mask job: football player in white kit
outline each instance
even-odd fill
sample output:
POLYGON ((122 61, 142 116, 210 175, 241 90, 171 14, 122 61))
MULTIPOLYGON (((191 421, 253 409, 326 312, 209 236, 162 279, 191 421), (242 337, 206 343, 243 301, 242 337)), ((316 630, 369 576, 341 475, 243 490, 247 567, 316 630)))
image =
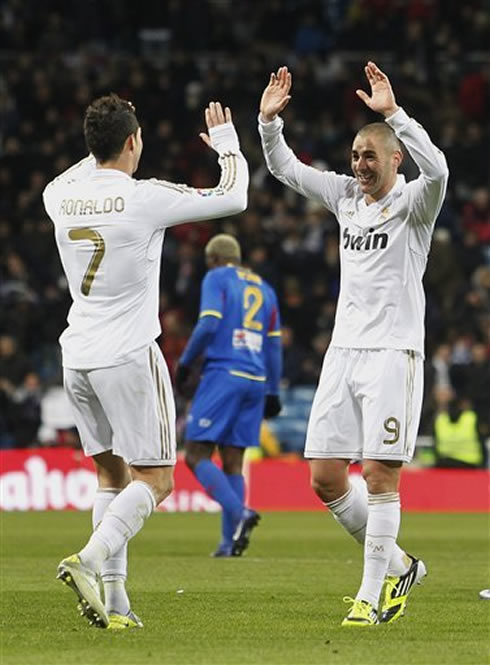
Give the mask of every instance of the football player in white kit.
POLYGON ((316 170, 300 162, 284 141, 281 112, 289 102, 292 77, 285 66, 273 73, 260 101, 259 130, 267 166, 276 178, 306 197, 317 200, 335 215, 340 227, 341 284, 331 345, 327 350, 308 425, 304 456, 310 460, 312 486, 320 499, 329 507, 338 522, 364 547, 364 570, 357 597, 343 599, 352 605, 341 625, 359 627, 394 621, 404 614, 408 593, 426 575, 425 563, 403 551, 396 543, 400 521, 399 479, 403 462, 409 462, 413 455, 423 395, 423 371, 425 298, 422 283, 434 225, 444 199, 448 176, 445 156, 432 143, 424 129, 398 106, 388 78, 372 61, 364 69, 371 89, 371 96, 359 89, 356 93, 370 109, 383 115, 385 122, 368 124, 355 135, 350 159, 354 177, 316 170), (418 178, 408 183, 397 171, 403 159, 399 138, 421 170, 418 178), (351 460, 362 460, 368 495, 349 483, 348 469, 351 460))
POLYGON ((103 628, 120 629, 143 626, 131 609, 125 586, 127 571, 127 543, 141 528, 156 506, 173 490, 173 469, 176 461, 175 407, 168 369, 155 339, 161 332, 158 318, 160 262, 165 229, 178 223, 222 217, 242 212, 247 206, 248 166, 241 152, 229 108, 222 109, 220 102, 211 102, 204 113, 209 134, 201 133, 202 140, 217 152, 222 175, 216 188, 200 190, 160 180, 137 180, 132 177, 137 169, 143 146, 141 130, 132 104, 113 94, 95 100, 86 111, 83 130, 90 155, 52 181, 43 192, 45 207, 54 224, 56 241, 73 301, 68 317, 68 326, 61 336, 65 388, 72 406, 85 454, 94 458, 99 483, 93 511, 93 532, 87 544, 77 553, 63 560, 58 567, 58 577, 73 589, 79 600, 79 610, 91 623, 103 628), (97 575, 103 580, 105 603, 100 598, 97 575))

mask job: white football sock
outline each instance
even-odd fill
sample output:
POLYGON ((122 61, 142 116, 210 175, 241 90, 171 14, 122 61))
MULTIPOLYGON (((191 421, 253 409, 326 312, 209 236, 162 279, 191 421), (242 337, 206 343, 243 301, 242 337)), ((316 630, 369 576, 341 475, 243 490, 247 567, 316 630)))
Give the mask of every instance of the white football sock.
MULTIPOLYGON (((347 493, 335 500, 324 504, 330 509, 336 521, 343 526, 346 531, 360 544, 364 544, 368 514, 368 504, 366 494, 356 485, 351 485, 347 493)), ((388 574, 392 576, 399 576, 407 572, 411 562, 404 551, 395 542, 388 570, 388 574)))
POLYGON ((361 585, 356 597, 369 602, 377 609, 382 588, 398 533, 400 522, 400 501, 398 491, 380 494, 368 494, 368 515, 364 548, 364 567, 361 585))
POLYGON ((387 572, 387 575, 395 577, 398 577, 406 573, 412 564, 412 560, 408 556, 404 550, 403 550, 395 543, 392 553, 387 572))
POLYGON ((99 487, 96 492, 92 512, 92 522, 93 530, 95 530, 101 521, 106 510, 114 498, 121 492, 121 488, 101 488, 99 487))
POLYGON ((142 527, 145 521, 156 507, 155 500, 151 487, 147 483, 138 480, 132 482, 114 498, 106 510, 100 523, 90 538, 87 544, 79 553, 80 558, 84 564, 96 572, 100 572, 104 561, 114 556, 142 527))
POLYGON ((358 543, 363 544, 365 539, 366 526, 368 515, 368 506, 366 497, 355 485, 351 485, 348 491, 341 497, 333 501, 324 504, 330 509, 336 521, 340 523, 349 534, 353 536, 358 543))
POLYGON ((103 579, 104 587, 104 596, 105 608, 108 614, 117 614, 125 616, 130 613, 130 603, 125 586, 125 581, 122 579, 117 579, 109 580, 103 579))
MULTIPOLYGON (((104 587, 105 608, 108 612, 125 615, 130 611, 130 602, 126 591, 125 584, 127 576, 127 559, 128 545, 126 542, 113 556, 103 562, 101 569, 101 576, 104 587)), ((122 491, 118 488, 99 488, 96 494, 92 514, 93 529, 95 530, 102 520, 106 510, 115 497, 122 491)))

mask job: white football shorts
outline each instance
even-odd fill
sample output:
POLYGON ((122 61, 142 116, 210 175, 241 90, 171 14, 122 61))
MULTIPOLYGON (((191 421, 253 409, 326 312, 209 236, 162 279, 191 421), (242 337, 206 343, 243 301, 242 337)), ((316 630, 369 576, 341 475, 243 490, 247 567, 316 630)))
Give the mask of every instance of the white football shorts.
POLYGON ((65 389, 74 412, 75 423, 78 429, 85 454, 89 457, 110 450, 131 465, 142 466, 173 466, 176 462, 175 404, 169 372, 160 348, 154 341, 150 346, 137 352, 129 363, 111 367, 85 370, 64 369, 64 381, 65 389))
POLYGON ((319 382, 313 402, 306 436, 305 457, 311 459, 325 459, 334 458, 356 460, 367 459, 409 462, 413 457, 423 398, 423 358, 413 351, 386 349, 358 349, 330 347, 325 356, 319 382))

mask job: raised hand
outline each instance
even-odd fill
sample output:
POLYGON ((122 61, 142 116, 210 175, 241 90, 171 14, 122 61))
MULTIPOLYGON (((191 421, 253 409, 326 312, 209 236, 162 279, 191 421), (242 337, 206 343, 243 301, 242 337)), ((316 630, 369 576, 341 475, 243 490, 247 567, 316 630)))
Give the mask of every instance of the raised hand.
MULTIPOLYGON (((232 117, 230 107, 225 107, 224 112, 220 102, 210 102, 208 106, 205 110, 205 120, 208 129, 218 126, 225 123, 232 122, 232 117)), ((212 148, 211 139, 207 133, 202 132, 199 136, 207 146, 212 148)))
POLYGON ((263 92, 260 104, 260 111, 262 119, 266 122, 273 120, 286 106, 291 98, 289 94, 292 83, 292 77, 287 67, 283 66, 278 69, 277 74, 271 73, 269 83, 263 92))
POLYGON ((372 111, 383 114, 386 118, 390 116, 398 110, 395 98, 389 79, 377 66, 374 62, 369 61, 364 69, 371 88, 371 96, 362 90, 356 90, 356 93, 372 111))

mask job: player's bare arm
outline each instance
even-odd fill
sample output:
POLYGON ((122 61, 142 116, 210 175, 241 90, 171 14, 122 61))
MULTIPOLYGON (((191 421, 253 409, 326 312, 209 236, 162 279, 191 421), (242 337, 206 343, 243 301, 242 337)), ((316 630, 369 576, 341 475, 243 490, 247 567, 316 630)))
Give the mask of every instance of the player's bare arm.
POLYGON ((262 95, 260 105, 260 110, 261 116, 264 122, 271 122, 287 105, 291 97, 290 92, 292 84, 292 76, 287 67, 283 66, 278 69, 277 73, 271 73, 269 82, 262 95))
MULTIPOLYGON (((232 115, 229 107, 222 108, 221 102, 210 102, 208 106, 205 110, 205 120, 208 130, 210 129, 226 123, 232 123, 232 115)), ((209 134, 202 132, 199 136, 208 147, 213 148, 209 134)))
POLYGON ((388 77, 379 68, 374 62, 369 61, 364 69, 371 89, 371 97, 364 91, 359 89, 355 92, 363 102, 373 111, 381 114, 386 118, 394 114, 399 108, 396 103, 395 96, 388 77))

